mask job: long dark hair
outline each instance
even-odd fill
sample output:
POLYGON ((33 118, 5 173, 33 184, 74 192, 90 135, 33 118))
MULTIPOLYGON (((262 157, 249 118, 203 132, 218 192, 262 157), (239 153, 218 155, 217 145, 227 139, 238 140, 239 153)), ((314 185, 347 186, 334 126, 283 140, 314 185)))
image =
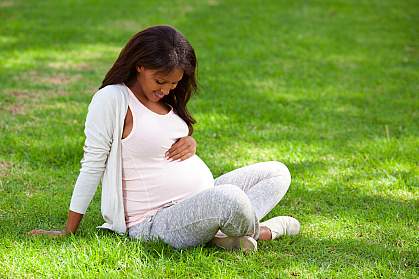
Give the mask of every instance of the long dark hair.
POLYGON ((162 101, 172 106, 176 113, 185 121, 189 128, 189 136, 193 131, 193 124, 197 123, 187 109, 186 105, 192 95, 197 90, 196 73, 197 62, 194 50, 191 45, 181 33, 169 26, 153 26, 139 32, 133 36, 122 50, 117 59, 105 77, 100 88, 113 84, 119 84, 124 83, 128 86, 132 84, 136 79, 137 75, 137 67, 142 67, 150 69, 157 70, 162 73, 168 73, 177 67, 184 71, 182 79, 178 83, 175 89, 171 90, 169 94, 162 99, 162 101))

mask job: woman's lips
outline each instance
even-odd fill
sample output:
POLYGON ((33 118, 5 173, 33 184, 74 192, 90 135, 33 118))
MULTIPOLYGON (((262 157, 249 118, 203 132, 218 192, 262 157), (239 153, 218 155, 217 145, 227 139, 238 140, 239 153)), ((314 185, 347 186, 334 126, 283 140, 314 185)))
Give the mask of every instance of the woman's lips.
POLYGON ((162 94, 164 93, 154 92, 154 95, 158 98, 160 99, 164 97, 166 95, 162 94))

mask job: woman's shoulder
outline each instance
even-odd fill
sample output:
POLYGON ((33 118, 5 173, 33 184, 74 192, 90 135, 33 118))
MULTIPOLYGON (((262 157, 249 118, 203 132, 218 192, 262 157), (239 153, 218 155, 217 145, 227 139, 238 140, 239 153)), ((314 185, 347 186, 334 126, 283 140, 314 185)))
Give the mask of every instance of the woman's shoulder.
POLYGON ((93 96, 92 101, 101 103, 106 104, 118 104, 122 102, 125 97, 125 89, 123 84, 112 84, 104 87, 98 90, 93 96))

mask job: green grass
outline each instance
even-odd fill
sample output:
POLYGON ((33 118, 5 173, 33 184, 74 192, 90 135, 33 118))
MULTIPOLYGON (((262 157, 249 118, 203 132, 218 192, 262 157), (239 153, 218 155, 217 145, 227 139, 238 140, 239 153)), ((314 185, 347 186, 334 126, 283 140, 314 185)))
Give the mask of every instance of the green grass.
POLYGON ((11 1, 3 0, 0 6, 0 277, 136 277, 279 278, 418 278, 418 160, 419 22, 418 1, 265 1, 262 6, 259 1, 107 1, 11 1), (189 104, 198 122, 194 136, 198 142, 198 153, 217 176, 238 167, 259 161, 280 160, 289 166, 293 179, 289 192, 268 217, 291 214, 302 222, 302 231, 299 236, 261 243, 257 253, 246 255, 240 252, 226 252, 206 247, 177 251, 161 243, 142 243, 95 230, 95 226, 101 223, 99 190, 76 236, 60 239, 26 237, 26 232, 34 228, 61 228, 65 222, 70 198, 82 155, 84 118, 92 95, 129 37, 146 26, 163 23, 173 25, 183 32, 196 49, 199 62, 200 94, 189 104))

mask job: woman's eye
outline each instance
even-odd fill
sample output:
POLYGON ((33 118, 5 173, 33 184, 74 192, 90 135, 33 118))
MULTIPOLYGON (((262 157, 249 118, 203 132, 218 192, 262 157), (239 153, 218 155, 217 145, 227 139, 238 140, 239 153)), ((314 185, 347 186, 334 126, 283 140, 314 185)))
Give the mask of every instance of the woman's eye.
POLYGON ((164 84, 164 82, 157 80, 156 79, 156 83, 160 85, 164 84))

